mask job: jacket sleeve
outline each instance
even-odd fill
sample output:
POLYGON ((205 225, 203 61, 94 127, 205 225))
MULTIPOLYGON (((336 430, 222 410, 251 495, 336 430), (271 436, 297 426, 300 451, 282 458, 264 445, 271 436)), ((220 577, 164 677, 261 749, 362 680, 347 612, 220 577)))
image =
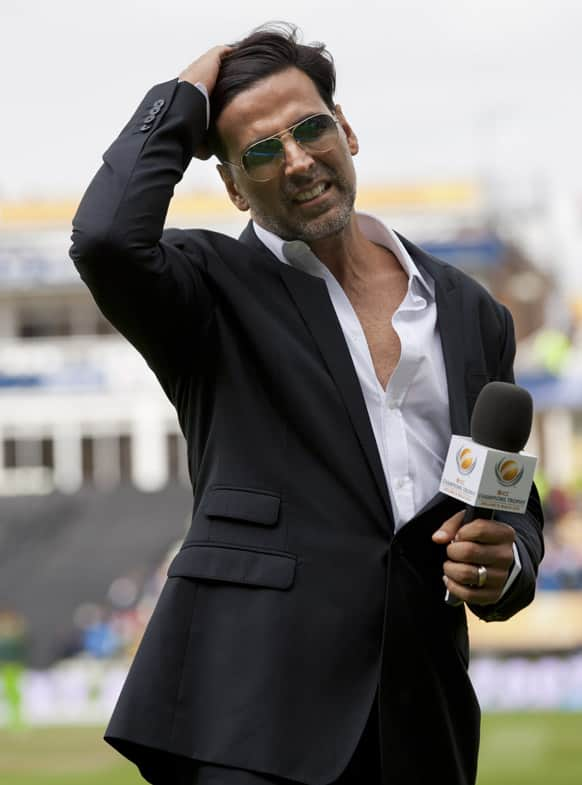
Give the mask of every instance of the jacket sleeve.
MULTIPOLYGON (((534 597, 539 565, 544 555, 543 532, 543 511, 538 493, 534 483, 531 490, 526 511, 522 514, 503 512, 496 513, 495 518, 512 526, 516 534, 516 543, 521 563, 521 571, 508 591, 497 603, 490 605, 470 605, 471 610, 479 617, 486 621, 499 621, 508 619, 520 610, 530 604, 534 597)), ((499 369, 499 380, 514 383, 513 363, 516 349, 513 322, 507 307, 500 306, 504 321, 504 338, 501 345, 499 369)))
POLYGON ((103 314, 143 355, 172 400, 175 377, 196 359, 196 352, 204 340, 212 314, 212 302, 206 281, 206 263, 203 251, 187 232, 176 230, 163 234, 163 226, 172 195, 205 132, 206 102, 201 92, 188 83, 172 80, 151 89, 119 136, 103 155, 103 163, 90 184, 73 219, 71 258, 103 314))

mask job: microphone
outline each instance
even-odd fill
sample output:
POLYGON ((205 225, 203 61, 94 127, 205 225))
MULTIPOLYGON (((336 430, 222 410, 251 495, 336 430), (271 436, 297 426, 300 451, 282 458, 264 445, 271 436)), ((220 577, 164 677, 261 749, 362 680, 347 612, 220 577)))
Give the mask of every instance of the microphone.
MULTIPOLYGON (((471 420, 471 439, 453 434, 441 480, 440 491, 467 503, 463 525, 479 518, 493 519, 497 510, 522 513, 526 509, 537 459, 522 452, 531 432, 533 413, 533 401, 528 391, 516 384, 494 381, 485 385, 476 400, 471 420)), ((463 602, 446 591, 445 600, 449 605, 457 605, 463 602)))

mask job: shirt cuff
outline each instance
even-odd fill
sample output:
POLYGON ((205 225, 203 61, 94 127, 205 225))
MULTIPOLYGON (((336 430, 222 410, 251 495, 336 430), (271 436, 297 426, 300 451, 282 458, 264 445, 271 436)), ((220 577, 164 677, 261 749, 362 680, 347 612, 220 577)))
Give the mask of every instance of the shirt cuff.
MULTIPOLYGON (((202 93, 205 99, 206 105, 206 131, 209 127, 210 115, 210 109, 208 92, 206 87, 202 82, 197 82, 194 86, 202 93)), ((178 78, 178 84, 188 80, 185 80, 178 78)))
POLYGON ((503 597, 517 578, 521 570, 521 563, 516 543, 513 543, 514 563, 509 575, 507 579, 502 592, 499 599, 503 597))

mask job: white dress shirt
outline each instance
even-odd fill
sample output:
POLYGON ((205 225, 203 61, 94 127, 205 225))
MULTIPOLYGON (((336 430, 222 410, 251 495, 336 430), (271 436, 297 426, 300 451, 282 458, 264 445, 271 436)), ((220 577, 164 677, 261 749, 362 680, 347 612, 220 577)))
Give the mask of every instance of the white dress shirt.
MULTIPOLYGON (((437 493, 451 435, 447 384, 442 348, 437 326, 437 313, 433 279, 425 274, 421 274, 395 233, 371 216, 359 213, 357 217, 360 228, 368 239, 391 250, 407 273, 408 287, 404 299, 392 317, 392 323, 401 343, 400 359, 385 389, 381 385, 375 371, 365 334, 355 310, 343 289, 329 269, 312 253, 312 267, 306 271, 324 279, 341 327, 360 383, 385 475, 393 510, 396 531, 404 525, 437 493)), ((289 263, 284 255, 283 240, 254 223, 258 238, 284 263, 289 263)))

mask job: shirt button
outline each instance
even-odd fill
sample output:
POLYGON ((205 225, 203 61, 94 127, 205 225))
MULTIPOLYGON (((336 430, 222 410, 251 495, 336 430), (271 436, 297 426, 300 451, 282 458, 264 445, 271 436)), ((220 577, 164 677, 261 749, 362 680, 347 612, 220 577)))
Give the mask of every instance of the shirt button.
POLYGON ((390 399, 387 404, 389 409, 393 410, 399 408, 399 404, 397 400, 391 399, 390 399))

